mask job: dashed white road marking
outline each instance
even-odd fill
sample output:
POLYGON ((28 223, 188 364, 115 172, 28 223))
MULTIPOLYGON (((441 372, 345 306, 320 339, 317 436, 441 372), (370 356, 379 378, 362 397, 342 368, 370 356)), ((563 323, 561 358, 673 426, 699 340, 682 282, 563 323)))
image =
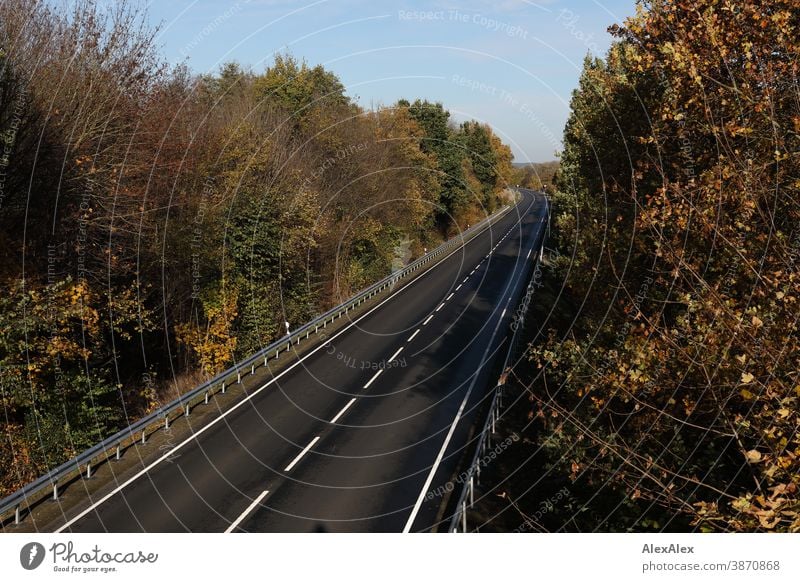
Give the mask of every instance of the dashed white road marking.
POLYGON ((449 301, 454 295, 454 293, 451 293, 446 299, 445 301, 449 301))
POLYGON ((284 470, 285 472, 289 472, 301 459, 316 443, 320 438, 319 436, 316 436, 294 459, 284 470))
POLYGON ((436 309, 435 311, 438 312, 444 305, 444 303, 441 303, 436 309))
MULTIPOLYGON (((327 345, 323 343, 312 350, 239 402, 181 442, 101 498, 69 520, 54 532, 61 533, 68 528, 146 474, 151 470, 190 443, 195 442, 204 433, 217 424, 223 421, 232 413, 249 402, 256 396, 300 364, 327 345)), ((336 333, 330 340, 334 339, 345 333, 360 321, 367 317, 429 274, 437 267, 443 264, 445 260, 457 252, 457 249, 447 255, 439 262, 413 279, 397 293, 391 294, 367 312, 336 333)), ((426 325, 433 317, 432 313, 423 325, 426 325)), ((478 236, 471 240, 479 240, 478 236)), ((483 263, 482 259, 477 266, 483 263)))
POLYGON ((462 288, 463 283, 461 284, 459 284, 456 289, 456 291, 460 290, 461 286, 462 288))
POLYGON ((407 342, 411 342, 414 338, 420 331, 419 327, 408 339, 407 342))
POLYGON ((378 376, 382 374, 384 370, 380 368, 376 373, 364 386, 363 388, 366 389, 373 383, 378 376))
POLYGON ((434 316, 432 313, 428 318, 424 321, 423 326, 428 324, 429 322, 434 316))
MULTIPOLYGON (((469 277, 465 277, 465 278, 462 282, 462 284, 467 282, 467 281, 469 277)), ((474 270, 473 271, 474 273, 474 270)))
POLYGON ((392 362, 400 353, 403 349, 403 347, 401 347, 389 358, 388 362, 392 362))
POLYGON ((263 499, 270 491, 266 490, 261 493, 233 523, 226 529, 224 533, 230 533, 237 528, 240 524, 252 511, 263 499))
POLYGON ((339 419, 348 409, 350 407, 355 403, 356 399, 352 398, 334 417, 330 422, 331 424, 336 423, 339 419))

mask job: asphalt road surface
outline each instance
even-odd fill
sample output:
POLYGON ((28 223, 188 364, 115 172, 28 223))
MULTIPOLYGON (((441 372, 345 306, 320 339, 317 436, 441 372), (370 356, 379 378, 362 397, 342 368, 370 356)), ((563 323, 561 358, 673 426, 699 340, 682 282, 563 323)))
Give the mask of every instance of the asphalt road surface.
POLYGON ((87 532, 183 532, 431 531, 441 518, 444 497, 430 493, 445 490, 470 442, 469 435, 498 372, 494 364, 505 355, 514 310, 528 279, 546 222, 547 202, 542 194, 524 190, 521 202, 501 220, 446 259, 353 320, 316 349, 296 359, 291 366, 249 390, 247 398, 183 442, 177 449, 93 504, 76 509, 58 531, 87 532))

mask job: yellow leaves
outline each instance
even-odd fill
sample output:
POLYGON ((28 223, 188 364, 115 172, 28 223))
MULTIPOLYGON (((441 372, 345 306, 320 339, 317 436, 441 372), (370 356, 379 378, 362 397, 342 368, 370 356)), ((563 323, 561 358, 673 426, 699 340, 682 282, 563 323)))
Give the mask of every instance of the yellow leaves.
POLYGON ((223 288, 202 298, 203 309, 206 323, 204 328, 188 323, 176 326, 175 331, 177 341, 185 345, 194 353, 203 372, 208 375, 212 375, 223 370, 233 359, 237 341, 233 328, 233 322, 237 315, 238 288, 223 288))
POLYGON ((741 396, 746 400, 753 400, 755 399, 755 395, 750 391, 746 389, 741 389, 740 392, 741 396))
POLYGON ((763 326, 763 321, 759 318, 756 316, 752 316, 751 322, 753 326, 757 329, 763 326))
POLYGON ((741 375, 741 383, 745 384, 749 384, 750 383, 754 380, 754 376, 751 373, 747 372, 743 372, 741 375))

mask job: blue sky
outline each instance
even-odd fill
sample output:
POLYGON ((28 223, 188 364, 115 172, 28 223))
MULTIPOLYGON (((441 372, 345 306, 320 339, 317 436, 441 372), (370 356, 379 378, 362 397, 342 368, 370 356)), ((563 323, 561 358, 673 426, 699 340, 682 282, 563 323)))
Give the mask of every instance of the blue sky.
POLYGON ((334 71, 361 106, 390 105, 402 97, 443 102, 457 120, 474 119, 489 123, 513 149, 516 161, 542 161, 554 159, 568 113, 568 103, 586 53, 603 54, 611 41, 605 29, 635 12, 635 0, 545 0, 538 2, 523 0, 488 0, 371 2, 364 0, 154 0, 148 3, 149 19, 162 27, 157 39, 170 63, 186 62, 194 72, 211 72, 230 59, 262 72, 278 52, 287 52, 334 71))

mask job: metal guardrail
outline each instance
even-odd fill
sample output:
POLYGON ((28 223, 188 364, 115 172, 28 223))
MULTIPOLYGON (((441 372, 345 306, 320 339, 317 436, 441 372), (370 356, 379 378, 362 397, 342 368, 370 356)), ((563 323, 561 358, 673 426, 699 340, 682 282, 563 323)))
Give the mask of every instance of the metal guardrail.
POLYGON ((28 509, 43 499, 45 489, 52 489, 52 499, 58 500, 60 486, 82 476, 89 478, 97 465, 113 458, 119 460, 123 452, 137 443, 145 444, 149 435, 162 428, 169 428, 170 422, 182 416, 189 416, 192 408, 201 403, 208 404, 210 398, 218 393, 224 394, 231 384, 241 384, 243 376, 254 374, 256 369, 279 357, 282 352, 289 351, 303 340, 307 340, 342 316, 386 289, 392 289, 401 280, 427 265, 431 265, 445 257, 448 252, 463 245, 508 213, 515 205, 509 205, 447 241, 402 269, 373 284, 342 303, 195 388, 52 470, 0 501, 0 524, 13 511, 15 524, 21 523, 23 506, 28 509))
MULTIPOLYGON (((468 531, 467 524, 467 511, 474 506, 474 498, 475 486, 480 483, 481 459, 486 456, 486 452, 491 446, 491 438, 496 432, 496 424, 502 417, 502 394, 509 362, 515 353, 519 342, 520 332, 523 326, 518 322, 514 329, 507 354, 503 364, 500 378, 494 388, 488 415, 481 431, 475 451, 467 470, 462 475, 464 484, 449 525, 448 532, 455 533, 468 531)), ((525 293, 515 313, 519 320, 526 314, 533 291, 537 283, 536 273, 541 263, 543 246, 546 236, 540 236, 538 243, 540 251, 537 255, 532 272, 531 279, 526 287, 525 293)), ((549 231, 550 205, 548 199, 547 206, 548 233, 549 231)))

